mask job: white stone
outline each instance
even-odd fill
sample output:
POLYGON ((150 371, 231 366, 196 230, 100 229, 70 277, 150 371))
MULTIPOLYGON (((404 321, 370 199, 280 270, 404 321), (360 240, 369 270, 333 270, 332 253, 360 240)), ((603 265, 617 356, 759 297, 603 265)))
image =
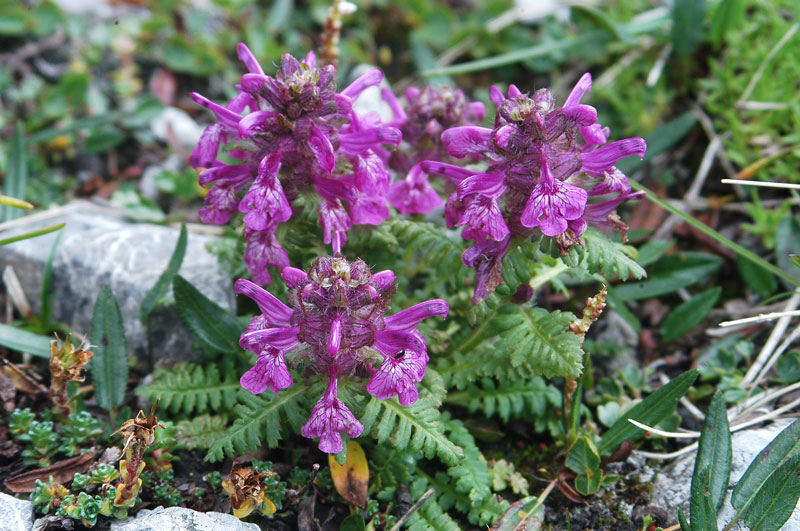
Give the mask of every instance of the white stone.
POLYGON ((30 501, 22 500, 0 492, 0 528, 6 531, 28 531, 32 528, 34 520, 34 506, 30 501))
POLYGON ((111 531, 215 531, 223 530, 230 531, 259 531, 259 527, 255 524, 243 522, 233 515, 215 512, 203 513, 180 507, 173 507, 167 508, 159 507, 154 510, 143 510, 138 513, 135 518, 125 521, 111 521, 111 531))
MULTIPOLYGON (((140 321, 139 314, 142 300, 168 264, 179 234, 177 228, 125 221, 119 210, 84 201, 76 201, 69 205, 0 225, 0 239, 66 221, 53 264, 53 294, 52 321, 66 323, 76 335, 89 334, 94 303, 101 286, 108 285, 118 301, 124 324, 129 353, 143 360, 147 360, 147 331, 140 321)), ((205 246, 215 238, 190 231, 184 260, 179 273, 210 299, 225 308, 233 308, 234 300, 231 278, 205 246)), ((43 271, 58 233, 50 234, 0 247, 0 270, 12 266, 34 311, 39 313, 43 271)), ((186 359, 196 358, 191 349, 193 337, 178 316, 174 306, 156 309, 151 316, 151 335, 154 361, 161 358, 186 359)))
POLYGON ((190 151, 194 149, 205 127, 197 124, 191 116, 186 112, 178 108, 168 106, 163 109, 159 115, 155 117, 151 123, 151 130, 156 137, 162 141, 167 142, 170 134, 186 149, 190 151))

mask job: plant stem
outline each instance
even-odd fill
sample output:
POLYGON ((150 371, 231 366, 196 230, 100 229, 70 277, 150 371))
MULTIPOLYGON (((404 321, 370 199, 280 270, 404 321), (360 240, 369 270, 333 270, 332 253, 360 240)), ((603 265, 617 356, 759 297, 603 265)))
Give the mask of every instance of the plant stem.
POLYGON ((632 188, 645 192, 648 199, 660 206, 669 212, 679 217, 697 229, 730 249, 737 254, 762 268, 787 281, 796 286, 800 286, 800 281, 796 278, 774 265, 768 262, 742 246, 723 236, 713 229, 655 195, 652 191, 635 181, 630 180, 632 188))
POLYGON ((59 223, 61 224, 54 225, 37 230, 1 240, 0 241, 0 246, 3 246, 12 243, 32 238, 46 234, 52 232, 59 230, 65 226, 65 223, 59 223))

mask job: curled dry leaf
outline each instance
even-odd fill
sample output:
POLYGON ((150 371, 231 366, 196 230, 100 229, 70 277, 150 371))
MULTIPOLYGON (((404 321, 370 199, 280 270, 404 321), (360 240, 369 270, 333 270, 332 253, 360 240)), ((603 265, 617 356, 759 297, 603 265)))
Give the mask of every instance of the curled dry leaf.
POLYGON ((61 484, 72 480, 75 473, 86 473, 96 455, 94 452, 89 454, 83 454, 57 462, 47 467, 28 471, 6 479, 4 483, 5 487, 15 493, 29 493, 34 491, 35 483, 37 479, 47 483, 49 476, 53 476, 55 483, 61 484))

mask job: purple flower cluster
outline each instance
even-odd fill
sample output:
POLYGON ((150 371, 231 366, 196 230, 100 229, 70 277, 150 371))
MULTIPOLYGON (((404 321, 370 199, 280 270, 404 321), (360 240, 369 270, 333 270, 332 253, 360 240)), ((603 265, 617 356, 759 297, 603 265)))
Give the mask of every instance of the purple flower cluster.
POLYGON ((420 168, 420 161, 428 159, 444 161, 451 160, 441 140, 441 133, 446 129, 483 120, 486 111, 482 102, 468 102, 462 90, 443 86, 438 88, 428 85, 421 90, 410 86, 405 92, 405 106, 401 104, 390 90, 384 87, 382 91, 383 98, 389 105, 395 117, 386 124, 399 128, 403 136, 403 141, 397 150, 392 153, 389 162, 390 168, 402 176, 390 186, 388 197, 389 203, 404 215, 429 213, 443 204, 441 199, 429 182, 427 174, 420 168))
POLYGON ((485 159, 489 164, 484 170, 472 170, 439 161, 422 162, 423 171, 448 177, 458 188, 446 203, 446 220, 449 226, 463 226, 462 237, 475 242, 461 257, 465 265, 476 269, 477 278, 474 302, 484 298, 502 281, 500 272, 501 262, 514 236, 529 238, 540 233, 554 238, 563 251, 576 243, 589 224, 622 225, 614 211, 621 202, 634 197, 627 177, 614 166, 622 158, 635 155, 643 158, 647 146, 642 138, 631 138, 607 143, 609 130, 596 123, 597 113, 593 107, 581 103, 582 96, 591 89, 591 77, 587 72, 578 82, 562 106, 558 107, 549 89, 541 89, 528 96, 511 84, 506 98, 496 87, 491 87, 490 98, 498 106, 493 128, 465 125, 444 130, 442 139, 449 155, 458 158, 485 159))
POLYGON ((364 428, 337 395, 339 378, 352 376, 369 380, 365 389, 380 400, 397 396, 402 405, 407 406, 415 402, 419 396, 415 383, 422 380, 428 360, 425 342, 417 327, 422 320, 436 315, 446 317, 449 309, 447 303, 440 299, 426 301, 389 316, 384 316, 396 291, 394 272, 387 270, 372 274, 366 263, 360 259, 351 263, 340 257, 317 259, 307 273, 292 267, 283 268, 281 275, 290 290, 288 306, 252 282, 242 279, 236 281, 236 292, 248 296, 257 303, 262 313, 254 317, 240 340, 240 345, 258 355, 257 363, 241 377, 241 386, 254 393, 261 393, 268 388, 277 393, 293 384, 288 366, 305 366, 311 373, 328 375, 327 390, 313 407, 309 420, 300 431, 307 438, 320 438, 319 449, 329 454, 342 451, 341 431, 352 437, 358 437, 364 428))
POLYGON ((384 144, 399 144, 402 135, 397 128, 381 123, 377 113, 360 117, 352 110, 352 104, 365 88, 379 84, 382 78, 380 70, 369 71, 340 92, 336 92, 334 66, 317 67, 315 55, 311 51, 302 62, 285 54, 275 76, 267 76, 246 45, 239 43, 238 54, 248 69, 237 86, 238 94, 224 107, 194 92, 194 100, 214 113, 219 121, 205 130, 190 159, 192 166, 205 169, 199 178, 202 185, 213 183, 200 214, 206 223, 226 224, 238 210, 244 214, 246 252, 244 258, 256 281, 263 284, 270 283, 267 265, 283 268, 289 265, 288 256, 275 235, 278 225, 292 217, 291 204, 302 188, 312 187, 319 199, 318 209, 326 244, 332 244, 333 254, 339 253, 346 241, 346 232, 354 224, 377 224, 390 216, 386 199, 391 178, 379 153, 384 144), (230 163, 218 160, 220 146, 226 153, 230 163))

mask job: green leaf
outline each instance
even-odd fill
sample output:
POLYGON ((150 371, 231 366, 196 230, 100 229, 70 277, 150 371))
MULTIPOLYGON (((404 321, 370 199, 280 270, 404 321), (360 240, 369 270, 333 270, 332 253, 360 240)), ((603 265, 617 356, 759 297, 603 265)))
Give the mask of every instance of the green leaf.
MULTIPOLYGON (((558 390, 554 387, 547 384, 544 379, 538 376, 527 379, 498 382, 488 378, 481 379, 481 386, 472 385, 465 391, 458 392, 468 397, 467 407, 471 413, 480 410, 488 417, 498 414, 505 423, 512 417, 519 418, 524 415, 537 416, 544 416, 548 407, 559 407, 561 400, 558 390)), ((445 401, 451 403, 456 394, 451 392, 447 396, 445 401)))
POLYGON ((685 515, 682 508, 678 507, 677 511, 678 515, 678 519, 681 531, 690 531, 691 529, 689 524, 686 519, 685 515))
POLYGON ((240 390, 239 395, 240 404, 236 407, 237 418, 232 427, 214 442, 205 458, 206 461, 215 462, 221 461, 225 456, 232 457, 237 453, 242 454, 260 447, 265 440, 269 447, 274 447, 283 436, 285 430, 289 429, 291 433, 298 431, 305 421, 303 403, 307 389, 299 384, 275 394, 269 391, 256 396, 245 390, 240 390))
POLYGON ((160 299, 165 295, 182 264, 185 255, 187 244, 187 233, 185 224, 181 226, 181 230, 174 250, 167 266, 151 289, 146 294, 142 302, 140 313, 140 317, 142 324, 147 325, 148 317, 160 299))
POLYGON ((151 402, 160 399, 161 408, 175 414, 182 412, 188 415, 204 413, 209 411, 218 412, 231 410, 236 403, 236 395, 241 388, 238 377, 228 371, 222 379, 220 375, 220 370, 217 364, 210 364, 206 366, 189 363, 181 363, 172 368, 157 367, 153 374, 153 383, 137 387, 136 394, 146 398, 151 402))
POLYGON ((125 134, 114 128, 106 128, 98 130, 92 131, 87 137, 84 143, 83 152, 89 154, 105 152, 113 148, 122 143, 125 139, 125 134))
POLYGON ((777 435, 759 454, 749 466, 733 490, 731 500, 733 506, 739 510, 743 510, 750 504, 754 502, 764 484, 775 471, 784 463, 800 455, 800 420, 796 420, 777 435))
POLYGON ((187 326, 198 338, 217 351, 224 353, 233 353, 239 349, 238 341, 243 329, 235 317, 205 296, 180 275, 175 275, 172 282, 174 295, 179 314, 187 326))
POLYGON ((53 264, 55 257, 63 232, 61 232, 56 238, 53 244, 43 271, 41 295, 41 321, 45 327, 49 326, 52 307, 52 301, 53 293, 51 293, 53 268, 53 264))
POLYGON ((736 28, 743 20, 746 6, 744 0, 726 0, 718 3, 711 24, 709 31, 709 37, 711 42, 715 48, 720 45, 726 33, 732 29, 736 28))
POLYGON ((602 437, 598 449, 601 455, 607 455, 613 453, 625 439, 633 443, 645 434, 641 429, 628 422, 629 418, 652 427, 673 412, 679 400, 694 382, 699 374, 697 370, 693 369, 684 373, 673 379, 626 412, 602 437))
POLYGON ((360 418, 364 428, 364 434, 371 433, 381 445, 388 441, 400 450, 409 448, 415 451, 422 451, 428 459, 437 454, 447 465, 457 465, 464 456, 464 452, 445 435, 439 412, 430 397, 423 397, 408 407, 401 406, 396 398, 381 400, 371 396, 360 418))
POLYGON ((723 391, 717 391, 709 407, 701 432, 692 481, 690 506, 691 524, 693 530, 701 531, 716 529, 717 515, 726 493, 730 474, 732 455, 731 439, 723 391))
POLYGON ((586 435, 578 438, 574 444, 570 449, 565 462, 567 468, 578 474, 583 474, 592 475, 599 472, 599 468, 601 459, 598 450, 592 441, 586 435))
POLYGON ((488 463, 476 445, 473 437, 461 421, 453 419, 444 422, 449 431, 448 438, 462 449, 465 457, 458 465, 448 468, 448 475, 455 481, 454 485, 456 490, 467 495, 471 505, 479 505, 491 496, 492 479, 489 473, 488 463))
POLYGON ((778 266, 782 270, 796 278, 800 278, 800 271, 793 266, 789 258, 790 253, 797 253, 800 248, 800 219, 788 212, 781 220, 778 226, 776 234, 776 261, 778 266))
MULTIPOLYGON (((703 27, 706 9, 706 0, 674 0, 672 12, 673 23, 672 32, 672 41, 674 53, 678 59, 689 57, 703 38, 703 27)), ((692 513, 692 521, 695 517, 692 513)))
POLYGON ((773 472, 759 489, 751 503, 747 507, 744 518, 751 531, 776 531, 780 530, 792 514, 800 497, 800 479, 797 475, 797 471, 800 466, 800 454, 793 453, 773 472))
POLYGON ((788 257, 788 261, 793 265, 799 269, 800 269, 800 255, 794 254, 789 254, 788 257))
POLYGON ((534 496, 530 496, 521 499, 512 504, 501 517, 497 521, 492 528, 493 531, 537 531, 541 529, 544 522, 544 505, 538 502, 538 498, 534 496))
POLYGON ((666 342, 672 341, 688 332, 703 320, 711 309, 716 303, 722 291, 722 287, 716 287, 700 293, 699 293, 675 308, 669 313, 663 321, 660 328, 660 332, 663 336, 663 341, 666 342))
MULTIPOLYGON (((15 125, 14 132, 8 145, 8 156, 6 172, 3 184, 3 194, 7 196, 24 200, 28 177, 28 164, 26 142, 23 123, 18 120, 15 125)), ((21 217, 22 212, 10 206, 2 206, 2 217, 3 221, 9 221, 21 217)))
POLYGON ((65 225, 65 223, 61 223, 53 225, 44 228, 14 236, 0 240, 0 246, 2 246, 24 240, 30 239, 62 229, 65 225))
POLYGON ((636 282, 630 282, 614 288, 616 298, 622 301, 628 301, 645 299, 671 293, 701 281, 721 267, 723 261, 720 257, 703 253, 693 252, 684 252, 667 256, 659 260, 652 268, 647 280, 636 282))
POLYGON ((587 496, 596 493, 602 485, 604 477, 601 471, 597 470, 595 474, 579 474, 575 479, 575 488, 578 493, 587 496))
POLYGON ((777 288, 777 281, 775 277, 771 272, 748 260, 737 254, 737 264, 740 273, 746 285, 761 297, 767 297, 773 293, 777 288))
POLYGON ((29 353, 35 356, 47 359, 50 359, 50 347, 51 339, 45 336, 18 329, 12 326, 0 323, 0 345, 13 350, 24 353, 29 353))
POLYGON ((590 273, 601 272, 608 278, 615 274, 624 281, 630 277, 641 279, 648 275, 640 264, 636 262, 637 254, 635 248, 619 243, 610 240, 594 228, 590 228, 581 236, 586 246, 584 261, 590 273))
POLYGON ((647 155, 645 159, 640 159, 636 157, 629 157, 619 161, 616 165, 624 174, 631 175, 633 171, 637 169, 656 156, 667 151, 675 145, 686 136, 697 123, 697 119, 692 112, 687 111, 645 136, 647 147, 647 155))
POLYGON ((339 527, 340 531, 364 531, 366 528, 365 521, 361 515, 352 515, 344 519, 339 527))
POLYGON ((89 364, 95 395, 98 405, 108 411, 113 410, 123 402, 127 387, 128 371, 128 357, 127 346, 120 309, 111 289, 107 286, 103 286, 100 290, 94 306, 91 328, 91 343, 93 347, 94 354, 89 364))

